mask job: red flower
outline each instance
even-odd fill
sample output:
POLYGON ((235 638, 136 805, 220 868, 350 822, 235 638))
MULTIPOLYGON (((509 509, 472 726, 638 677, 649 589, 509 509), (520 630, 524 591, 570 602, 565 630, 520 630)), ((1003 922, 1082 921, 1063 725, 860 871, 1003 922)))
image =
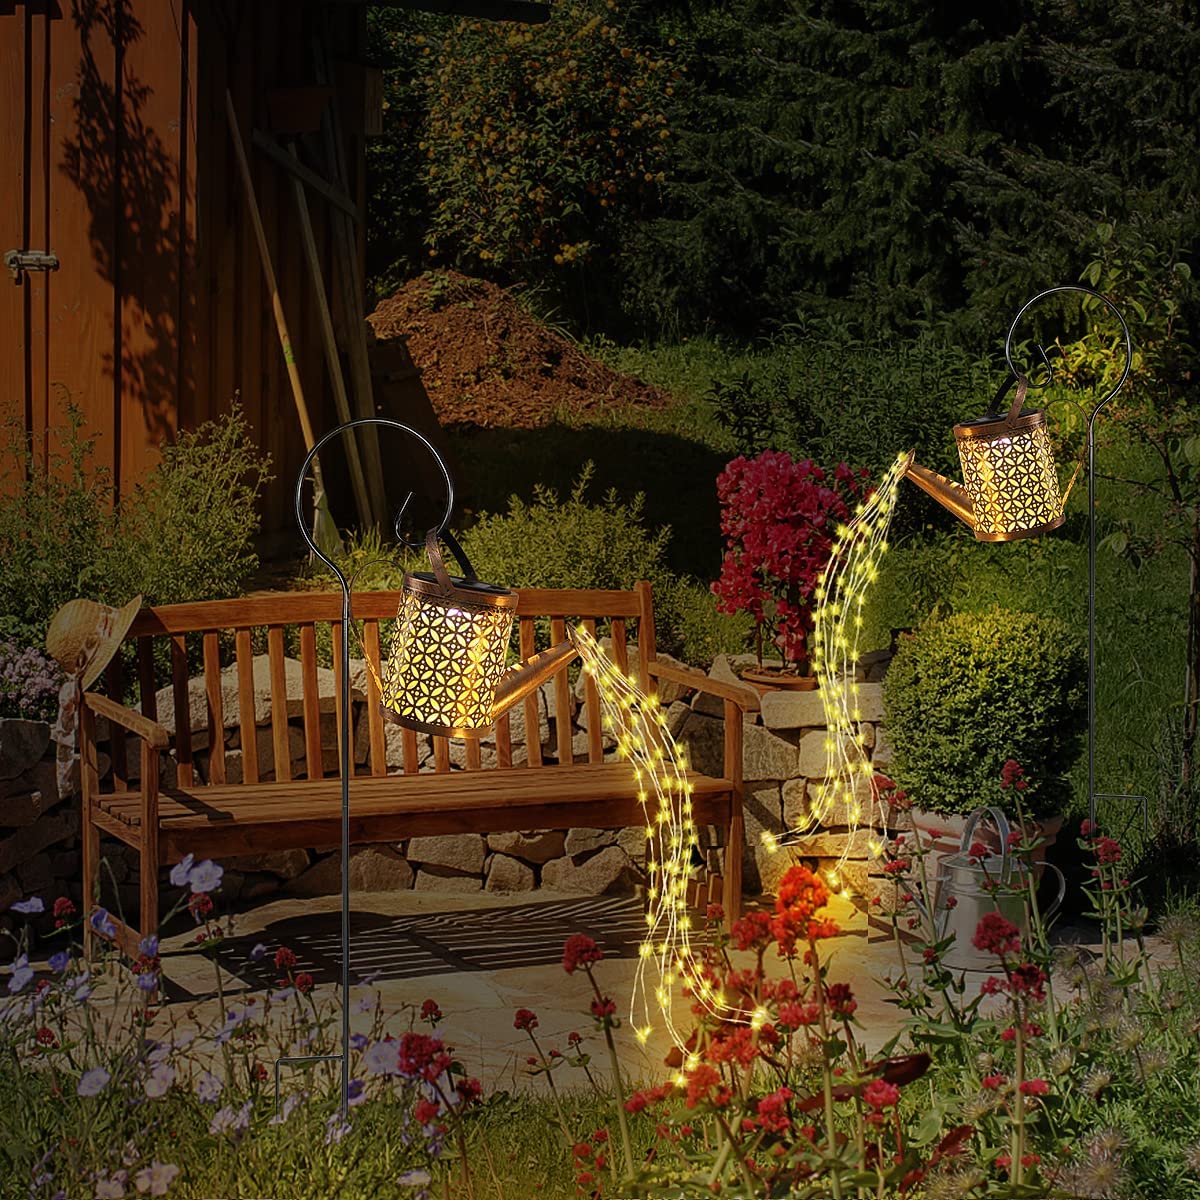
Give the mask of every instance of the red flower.
POLYGON ((440 1107, 438 1102, 424 1099, 417 1103, 414 1109, 414 1117, 418 1124, 425 1126, 431 1124, 439 1115, 440 1107))
POLYGON ((441 1020, 443 1015, 437 1003, 431 999, 426 999, 423 1003, 420 1012, 421 1019, 433 1022, 441 1020))
POLYGON ((720 923, 724 921, 725 917, 725 912, 722 904, 711 903, 707 905, 706 914, 706 921, 714 923, 720 923))
POLYGON ((398 1065, 401 1072, 408 1077, 420 1076, 431 1083, 451 1065, 451 1059, 441 1039, 409 1031, 401 1037, 398 1053, 398 1065))
POLYGON ((892 875, 898 875, 910 870, 911 863, 909 859, 896 859, 888 862, 883 865, 882 869, 884 873, 892 875))
POLYGON ((314 978, 309 972, 299 972, 294 979, 294 985, 297 991, 303 994, 307 994, 312 991, 314 984, 314 978))
POLYGON ((192 893, 188 906, 194 918, 198 921, 210 915, 214 909, 214 904, 211 896, 205 892, 192 893))
POLYGON ((996 1073, 985 1076, 982 1080, 982 1087, 991 1090, 998 1090, 1007 1082, 1006 1077, 1002 1074, 996 1073))
POLYGON ((1122 849, 1118 842, 1108 836, 1100 836, 1095 843, 1095 851, 1098 862, 1105 865, 1114 864, 1120 861, 1122 856, 1122 849))
POLYGON ((687 1076, 686 1104, 687 1108, 693 1108, 702 1103, 708 1103, 716 1107, 723 1107, 730 1101, 731 1089, 724 1084, 721 1074, 716 1068, 702 1062, 687 1076))
POLYGON ((851 1017, 857 1008, 857 1003, 854 999, 850 985, 843 983, 835 983, 828 986, 826 990, 826 998, 833 1016, 840 1019, 847 1019, 851 1017))
POLYGON ((1018 928, 997 912, 989 912, 984 915, 979 922, 972 940, 974 946, 981 951, 993 953, 1001 957, 1006 955, 1020 953, 1020 940, 1018 928))
POLYGON ((794 920, 806 920, 829 901, 829 892, 824 883, 806 866, 797 865, 790 868, 779 882, 775 904, 777 915, 785 915, 794 920))
POLYGON ((60 928, 67 924, 76 914, 76 907, 70 898, 62 896, 54 901, 52 912, 55 919, 55 928, 60 928))
POLYGON ((592 1147, 590 1143, 586 1142, 579 1142, 574 1145, 572 1149, 573 1156, 577 1159, 586 1159, 591 1157, 592 1153, 592 1147))
POLYGON ((772 938, 772 916, 766 911, 754 911, 747 914, 734 923, 731 929, 731 936, 734 944, 738 950, 760 949, 768 945, 772 938))
POLYGON ((570 975, 580 967, 587 967, 603 958, 603 952, 594 940, 586 935, 578 933, 568 938, 564 946, 563 961, 564 970, 570 975))
POLYGON ((973 860, 979 860, 989 855, 989 850, 985 843, 979 841, 971 842, 968 852, 969 858, 973 860))
POLYGON ((877 1110, 897 1105, 900 1094, 899 1087, 880 1079, 875 1079, 865 1086, 862 1093, 862 1098, 868 1106, 877 1110))
POLYGON ((1041 1160, 1040 1156, 1035 1153, 1030 1153, 1023 1156, 1020 1161, 1023 1167, 1031 1167, 1040 1164, 1041 1160))
POLYGON ((480 1081, 475 1078, 459 1079, 455 1086, 456 1091, 463 1104, 470 1104, 476 1102, 481 1098, 482 1090, 480 1081))
POLYGON ((1046 1080, 1038 1078, 1027 1080, 1021 1083, 1019 1089, 1022 1094, 1027 1095, 1046 1095, 1049 1091, 1049 1085, 1046 1080))
POLYGON ((567 1041, 570 1046, 575 1047, 579 1045, 582 1041, 582 1036, 577 1032, 573 1031, 568 1034, 567 1041))
POLYGON ((758 1124, 764 1129, 773 1132, 785 1132, 790 1126, 790 1120, 787 1114, 787 1102, 794 1094, 786 1087, 782 1087, 773 1093, 759 1100, 756 1107, 758 1124))
POLYGON ((1001 770, 1001 787, 1006 790, 1012 786, 1024 791, 1024 769, 1018 761, 1010 758, 1004 764, 1001 770))
POLYGON ((780 1025, 792 1030, 816 1024, 819 1020, 819 1007, 815 1004, 803 1005, 797 1002, 791 1001, 780 1005, 778 1009, 778 1021, 780 1025))
POLYGON ((1042 1001, 1045 997, 1045 986, 1047 979, 1045 971, 1037 965, 1029 963, 1022 963, 1011 971, 1010 984, 1013 994, 1024 995, 1035 1001, 1042 1001))
POLYGON ((514 1022, 514 1028, 523 1031, 531 1032, 538 1026, 539 1022, 536 1014, 530 1010, 525 1008, 521 1008, 516 1011, 514 1022))
POLYGON ((616 1011, 616 1004, 609 996, 598 999, 593 999, 590 1006, 592 1014, 602 1026, 610 1021, 616 1011))
POLYGON ((274 964, 277 971, 288 971, 295 967, 297 961, 296 956, 290 948, 285 947, 281 947, 276 953, 274 957, 274 964))
POLYGON ((254 1065, 252 1076, 254 1080, 262 1082, 268 1080, 268 1071, 264 1063, 259 1062, 254 1065))
POLYGON ((36 1039, 38 1044, 44 1046, 54 1047, 58 1045, 57 1039, 53 1031, 49 1027, 43 1026, 36 1031, 36 1039))
POLYGON ((653 1088, 635 1091, 625 1103, 626 1111, 635 1114, 640 1112, 649 1106, 660 1102, 668 1097, 673 1089, 672 1084, 666 1083, 653 1088))
POLYGON ((1083 837, 1090 837, 1096 830, 1095 824, 1089 819, 1085 819, 1081 822, 1080 832, 1083 837))

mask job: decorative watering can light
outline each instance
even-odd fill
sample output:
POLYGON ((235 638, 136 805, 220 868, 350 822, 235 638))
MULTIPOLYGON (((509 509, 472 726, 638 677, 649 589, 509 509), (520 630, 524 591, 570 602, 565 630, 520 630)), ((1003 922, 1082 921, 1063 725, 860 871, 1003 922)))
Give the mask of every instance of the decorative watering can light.
POLYGON ((579 652, 570 640, 536 655, 509 671, 505 667, 518 594, 505 587, 480 581, 456 540, 445 530, 440 534, 462 566, 465 575, 452 578, 445 567, 439 544, 439 531, 433 528, 425 538, 432 572, 406 572, 401 586, 402 597, 381 687, 383 715, 392 722, 422 732, 454 738, 477 738, 487 733, 498 717, 538 687, 579 652))

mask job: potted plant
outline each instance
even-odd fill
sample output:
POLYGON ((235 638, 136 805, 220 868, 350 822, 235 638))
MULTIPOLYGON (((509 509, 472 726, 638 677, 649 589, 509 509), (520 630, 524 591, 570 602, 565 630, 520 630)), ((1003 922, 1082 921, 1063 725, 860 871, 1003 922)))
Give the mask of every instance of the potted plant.
POLYGON ((848 521, 863 495, 867 470, 854 470, 842 463, 829 473, 809 459, 795 460, 786 452, 767 450, 754 457, 739 456, 730 462, 717 480, 725 548, 720 578, 711 586, 721 613, 749 612, 755 623, 757 667, 743 670, 743 679, 759 685, 811 689, 817 685, 809 670, 808 640, 814 625, 815 591, 829 558, 837 525, 848 521), (768 638, 779 649, 783 662, 775 668, 763 665, 764 642, 768 638))
MULTIPOLYGON (((996 608, 990 612, 957 614, 929 620, 912 634, 902 637, 884 682, 884 726, 893 751, 890 774, 913 799, 912 821, 931 844, 930 874, 936 875, 936 855, 958 851, 967 818, 978 808, 998 807, 1015 827, 1023 814, 1026 837, 1036 831, 1045 842, 1039 849, 1041 858, 1061 827, 1070 795, 1069 771, 1078 758, 1086 725, 1086 660, 1081 639, 1060 619, 996 608)), ((996 834, 989 823, 980 825, 979 839, 992 851, 999 848, 996 834)))

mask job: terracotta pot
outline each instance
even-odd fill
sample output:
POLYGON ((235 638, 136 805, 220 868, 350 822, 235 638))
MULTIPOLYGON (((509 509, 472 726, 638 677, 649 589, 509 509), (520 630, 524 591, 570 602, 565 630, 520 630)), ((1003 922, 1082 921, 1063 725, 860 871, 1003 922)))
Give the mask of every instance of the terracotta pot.
POLYGON ((769 668, 747 667, 741 673, 740 678, 761 694, 775 690, 798 691, 811 691, 817 689, 817 680, 815 676, 804 676, 784 672, 777 668, 769 668))
MULTIPOLYGON (((931 886, 937 878, 941 857, 959 853, 968 818, 964 816, 932 813, 914 807, 911 813, 914 826, 920 835, 922 844, 928 848, 925 860, 925 871, 931 886)), ((1030 823, 1043 840, 1033 853, 1034 873, 1039 883, 1044 873, 1046 851, 1054 842, 1064 823, 1064 817, 1055 814, 1030 823)), ((998 853, 1001 849, 999 834, 991 820, 982 820, 977 826, 972 840, 981 842, 992 852, 998 853)), ((1010 827, 1017 828, 1015 818, 1010 818, 1010 827)))

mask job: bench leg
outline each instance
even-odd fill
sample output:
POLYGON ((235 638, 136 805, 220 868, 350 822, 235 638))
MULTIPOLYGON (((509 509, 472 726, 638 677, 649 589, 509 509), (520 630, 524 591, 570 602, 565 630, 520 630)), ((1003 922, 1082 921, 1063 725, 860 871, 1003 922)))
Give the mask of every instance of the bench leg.
POLYGON ((157 750, 143 741, 141 747, 142 804, 141 819, 141 842, 139 863, 140 933, 142 938, 158 932, 159 917, 158 892, 160 857, 158 789, 159 785, 159 755, 157 750))
POLYGON ((94 714, 79 695, 78 699, 80 768, 81 776, 81 825, 82 863, 81 912, 83 924, 83 940, 85 961, 94 961, 98 955, 100 940, 91 928, 90 917, 99 900, 100 870, 100 831, 93 818, 99 790, 94 714))
POLYGON ((723 904, 727 928, 741 917, 744 840, 744 819, 741 794, 735 791, 731 806, 730 820, 725 839, 724 888, 723 904))

